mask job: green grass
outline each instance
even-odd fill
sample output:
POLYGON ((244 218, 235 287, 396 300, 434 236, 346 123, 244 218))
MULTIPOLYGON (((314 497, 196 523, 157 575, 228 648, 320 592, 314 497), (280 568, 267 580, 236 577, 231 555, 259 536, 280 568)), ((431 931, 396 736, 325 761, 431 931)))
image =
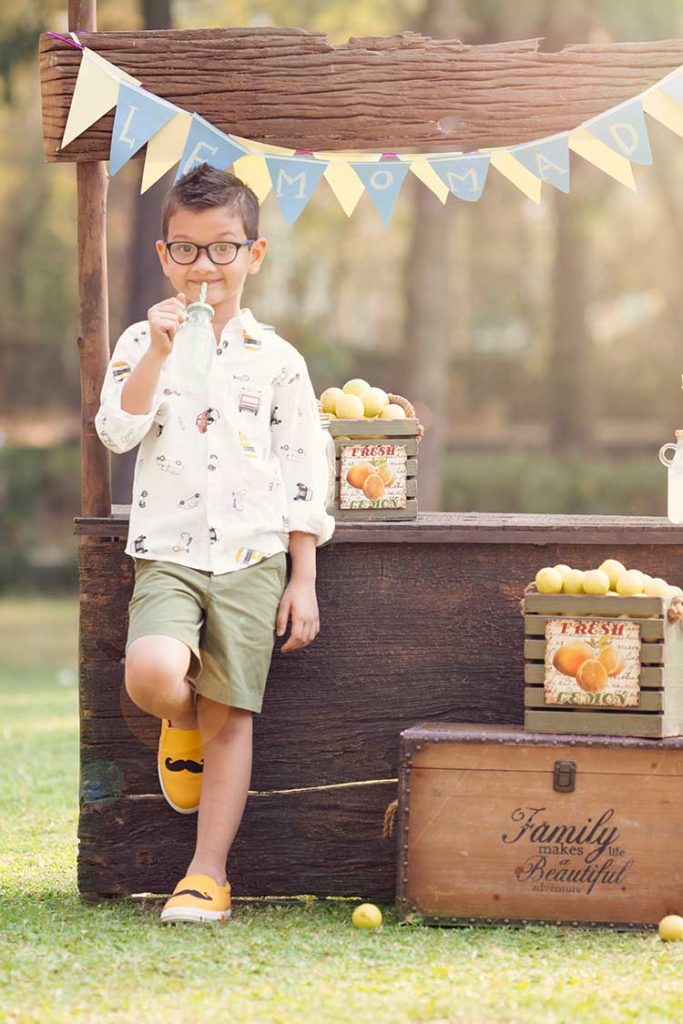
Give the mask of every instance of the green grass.
POLYGON ((680 1022, 683 1018, 683 944, 662 944, 653 931, 629 934, 544 927, 454 930, 398 925, 393 907, 384 907, 385 923, 377 933, 363 933, 351 928, 349 905, 339 901, 284 907, 238 906, 232 921, 220 927, 160 926, 157 908, 139 904, 87 905, 80 903, 76 886, 77 765, 76 608, 74 600, 0 600, 0 632, 3 648, 0 671, 1 731, 0 758, 0 1022, 131 1022, 265 1024, 280 1022, 388 1022, 428 1021, 455 1024, 559 1024, 576 1021, 597 1024, 680 1022))

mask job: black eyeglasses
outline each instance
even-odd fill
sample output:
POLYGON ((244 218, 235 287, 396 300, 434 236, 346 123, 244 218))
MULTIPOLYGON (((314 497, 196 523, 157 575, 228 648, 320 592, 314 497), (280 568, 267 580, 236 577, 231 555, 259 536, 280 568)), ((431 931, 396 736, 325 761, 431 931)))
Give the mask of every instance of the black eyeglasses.
POLYGON ((219 241, 203 245, 199 245, 184 241, 166 242, 165 247, 172 260, 178 264, 189 265, 195 262, 201 250, 205 250, 212 263, 219 265, 226 265, 231 263, 236 259, 241 247, 251 245, 255 240, 246 240, 241 242, 225 241, 219 241))

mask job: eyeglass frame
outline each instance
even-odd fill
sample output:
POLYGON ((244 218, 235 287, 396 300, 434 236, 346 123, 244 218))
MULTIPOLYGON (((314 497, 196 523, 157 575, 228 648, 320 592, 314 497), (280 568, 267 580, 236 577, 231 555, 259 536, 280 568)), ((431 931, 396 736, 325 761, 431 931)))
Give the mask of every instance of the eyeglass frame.
POLYGON ((183 266, 190 266, 194 264, 199 257, 201 251, 205 250, 208 258, 215 266, 227 266, 235 262, 239 254, 240 249, 246 245, 250 245, 255 243, 258 239, 251 239, 238 242, 231 240, 219 240, 203 245, 182 240, 177 240, 173 242, 164 241, 164 245, 169 257, 176 265, 183 266), (235 255, 232 260, 224 263, 219 263, 212 258, 209 251, 209 247, 216 244, 229 244, 236 247, 235 255), (197 251, 194 259, 186 263, 179 262, 172 254, 171 247, 178 244, 193 245, 197 251))

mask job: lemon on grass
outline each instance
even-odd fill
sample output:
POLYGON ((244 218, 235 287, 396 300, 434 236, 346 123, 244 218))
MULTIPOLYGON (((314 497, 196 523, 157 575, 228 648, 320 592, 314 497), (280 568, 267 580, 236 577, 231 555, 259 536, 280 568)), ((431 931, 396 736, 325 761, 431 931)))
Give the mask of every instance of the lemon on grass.
POLYGON ((366 929, 377 929, 382 923, 382 915, 380 909, 375 905, 368 903, 364 903, 355 908, 352 915, 352 922, 355 927, 366 929))
POLYGON ((664 941, 676 941, 683 940, 683 918, 677 915, 667 915, 659 923, 658 929, 660 939, 664 941))

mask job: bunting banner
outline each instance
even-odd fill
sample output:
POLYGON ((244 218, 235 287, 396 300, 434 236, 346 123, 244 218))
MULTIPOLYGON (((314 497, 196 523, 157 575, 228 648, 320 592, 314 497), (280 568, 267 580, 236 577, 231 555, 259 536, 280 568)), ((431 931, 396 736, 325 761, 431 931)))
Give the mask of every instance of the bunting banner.
POLYGON ((338 151, 314 152, 265 144, 222 131, 195 112, 186 111, 146 90, 143 84, 79 42, 76 32, 66 36, 50 33, 83 52, 61 146, 66 147, 104 115, 115 109, 109 160, 109 175, 114 175, 137 153, 146 146, 141 192, 145 192, 177 164, 175 181, 203 161, 220 169, 230 168, 253 189, 261 204, 272 191, 284 220, 291 225, 298 219, 324 177, 345 214, 350 217, 366 193, 385 225, 390 223, 404 181, 410 171, 445 204, 449 197, 472 204, 482 197, 491 167, 533 201, 540 203, 543 184, 565 193, 570 193, 570 156, 572 152, 635 192, 634 166, 653 163, 645 114, 683 138, 683 65, 642 93, 580 124, 575 129, 521 144, 478 150, 468 153, 409 154, 338 151))

